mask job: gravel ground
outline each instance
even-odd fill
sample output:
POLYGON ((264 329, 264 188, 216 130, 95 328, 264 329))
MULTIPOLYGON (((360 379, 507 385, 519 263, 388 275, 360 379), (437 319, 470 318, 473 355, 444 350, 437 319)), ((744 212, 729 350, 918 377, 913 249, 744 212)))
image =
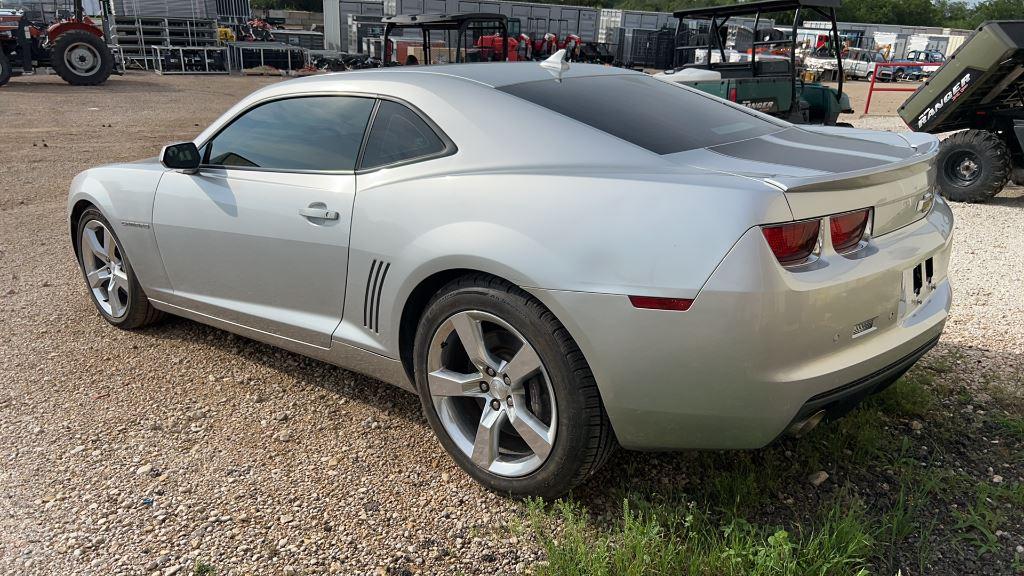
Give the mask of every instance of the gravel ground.
MULTIPOLYGON (((513 536, 522 508, 479 488, 452 463, 431 435, 414 396, 373 380, 187 321, 174 319, 145 331, 126 333, 106 326, 88 300, 68 243, 64 200, 72 175, 92 165, 154 155, 163 143, 189 138, 242 96, 274 79, 222 77, 163 77, 138 73, 113 79, 104 87, 74 89, 52 76, 18 79, 0 90, 6 138, 0 141, 0 438, 0 574, 187 574, 198 560, 216 566, 221 574, 280 574, 521 573, 543 556, 535 541, 513 536)), ((938 353, 958 352, 960 376, 982 387, 996 373, 1021 381, 1024 301, 1018 296, 1024 270, 1024 191, 1014 187, 987 205, 955 205, 958 227, 952 269, 957 303, 938 353)), ((853 120, 859 126, 900 128, 897 120, 873 117, 853 120)), ((645 456, 618 452, 610 469, 622 470, 645 456)))

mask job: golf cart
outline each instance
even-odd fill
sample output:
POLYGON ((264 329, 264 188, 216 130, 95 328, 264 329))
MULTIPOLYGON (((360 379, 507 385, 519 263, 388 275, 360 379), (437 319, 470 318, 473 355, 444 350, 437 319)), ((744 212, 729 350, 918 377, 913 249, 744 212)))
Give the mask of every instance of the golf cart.
POLYGON ((507 16, 494 13, 468 13, 464 14, 437 14, 399 15, 383 18, 381 22, 385 25, 383 38, 384 54, 382 66, 517 60, 516 40, 509 37, 507 16), (408 30, 412 30, 415 34, 404 34, 408 30))
POLYGON ((654 76, 662 80, 681 83, 769 114, 797 123, 835 125, 839 114, 852 112, 848 96, 843 93, 843 64, 841 58, 842 45, 834 13, 841 0, 756 0, 747 3, 676 11, 674 15, 679 21, 676 37, 694 39, 706 45, 676 45, 676 68, 654 76), (797 56, 799 47, 797 31, 803 15, 808 14, 831 21, 831 29, 824 32, 830 40, 827 46, 809 46, 810 50, 825 48, 834 57, 838 90, 817 82, 805 82, 797 76, 800 68, 797 56), (734 17, 754 17, 754 24, 750 40, 727 47, 729 19, 734 17), (761 26, 762 14, 773 14, 793 12, 792 28, 783 33, 771 26, 761 26), (707 33, 692 34, 689 27, 693 20, 700 21, 699 32, 706 28, 707 33))
POLYGON ((942 66, 899 107, 898 113, 912 130, 936 134, 956 131, 942 141, 937 161, 937 176, 940 193, 953 201, 982 202, 999 193, 1009 179, 1024 186, 1024 20, 1012 21, 992 21, 983 23, 947 62, 942 66))

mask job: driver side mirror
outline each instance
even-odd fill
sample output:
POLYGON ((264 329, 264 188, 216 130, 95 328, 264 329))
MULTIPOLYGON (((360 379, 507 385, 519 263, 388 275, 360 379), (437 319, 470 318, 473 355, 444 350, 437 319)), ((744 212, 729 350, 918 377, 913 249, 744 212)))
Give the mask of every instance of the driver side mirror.
POLYGON ((197 146, 192 142, 183 142, 165 146, 161 152, 160 161, 166 168, 184 171, 186 173, 196 173, 200 165, 200 155, 197 146))

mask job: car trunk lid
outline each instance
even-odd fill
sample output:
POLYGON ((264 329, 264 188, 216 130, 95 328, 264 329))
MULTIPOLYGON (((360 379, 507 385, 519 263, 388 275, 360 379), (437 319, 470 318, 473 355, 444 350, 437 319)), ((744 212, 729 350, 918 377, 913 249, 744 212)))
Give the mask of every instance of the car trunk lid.
POLYGON ((933 194, 935 178, 933 160, 938 150, 938 141, 933 137, 912 133, 901 135, 895 133, 818 127, 794 127, 763 136, 712 147, 687 156, 685 161, 704 168, 760 180, 784 192, 796 220, 811 218, 866 208, 874 208, 873 235, 881 235, 913 223, 924 216, 933 194))

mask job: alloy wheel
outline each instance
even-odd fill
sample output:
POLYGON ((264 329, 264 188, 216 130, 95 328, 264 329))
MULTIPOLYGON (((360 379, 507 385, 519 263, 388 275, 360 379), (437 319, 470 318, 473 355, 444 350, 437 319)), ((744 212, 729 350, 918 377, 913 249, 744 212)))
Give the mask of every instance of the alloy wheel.
POLYGON ((80 243, 81 257, 86 279, 94 299, 98 305, 105 313, 114 318, 120 318, 126 313, 130 296, 130 285, 121 250, 109 229, 100 220, 90 220, 83 228, 80 243))
POLYGON ((478 467, 498 476, 517 477, 528 475, 542 466, 553 448, 557 426, 557 407, 549 377, 535 349, 519 332, 501 318, 483 311, 470 310, 456 313, 442 323, 432 336, 427 359, 427 382, 433 406, 444 429, 460 450, 478 467))

